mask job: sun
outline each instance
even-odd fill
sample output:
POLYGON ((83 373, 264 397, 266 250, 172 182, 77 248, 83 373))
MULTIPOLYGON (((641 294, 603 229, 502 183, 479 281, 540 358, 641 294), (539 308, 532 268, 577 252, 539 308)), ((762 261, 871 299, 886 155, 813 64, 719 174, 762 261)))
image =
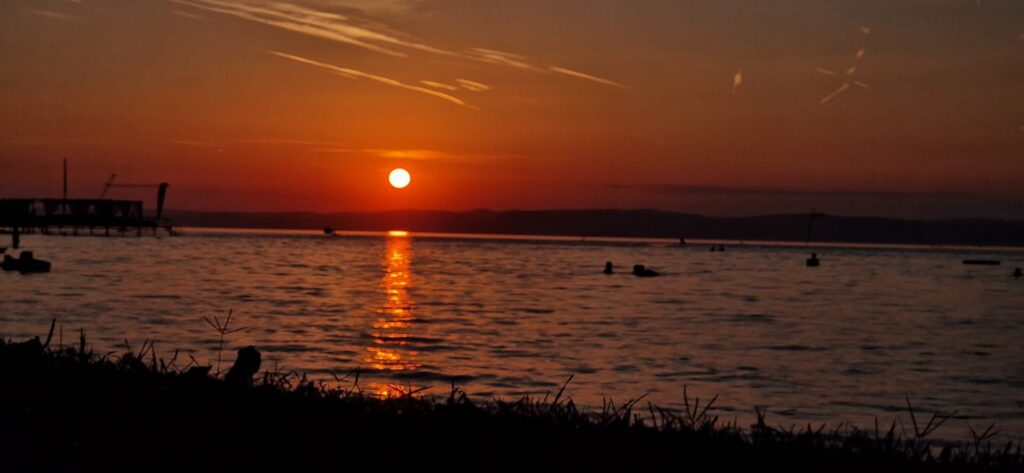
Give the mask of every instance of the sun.
POLYGON ((398 189, 402 189, 408 186, 411 180, 410 173, 404 169, 400 168, 396 168, 390 172, 389 177, 389 182, 394 188, 398 189))

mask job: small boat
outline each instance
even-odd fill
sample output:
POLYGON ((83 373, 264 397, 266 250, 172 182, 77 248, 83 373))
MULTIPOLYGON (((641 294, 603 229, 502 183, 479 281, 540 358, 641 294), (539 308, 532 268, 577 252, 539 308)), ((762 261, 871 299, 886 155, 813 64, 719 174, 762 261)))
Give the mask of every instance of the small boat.
POLYGON ((335 229, 334 231, 333 227, 327 226, 328 227, 324 227, 323 231, 325 235, 329 235, 333 236, 335 233, 335 229))
POLYGON ((51 268, 51 263, 47 261, 35 259, 32 252, 25 251, 20 254, 18 260, 9 255, 5 255, 2 262, 0 262, 0 267, 4 271, 17 271, 22 274, 41 273, 49 272, 51 268))
POLYGON ((996 266, 1001 264, 1001 260, 981 259, 966 259, 962 261, 964 265, 979 265, 996 266))

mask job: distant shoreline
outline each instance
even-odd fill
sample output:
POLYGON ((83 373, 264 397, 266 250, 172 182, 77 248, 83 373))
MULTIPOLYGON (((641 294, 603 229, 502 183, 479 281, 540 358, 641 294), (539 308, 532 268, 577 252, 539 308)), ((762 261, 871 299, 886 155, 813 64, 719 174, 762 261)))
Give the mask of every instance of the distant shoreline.
POLYGON ((704 240, 758 242, 800 242, 838 244, 871 244, 1024 247, 1024 221, 987 219, 927 220, 906 220, 869 217, 847 217, 818 214, 813 220, 806 213, 735 218, 714 217, 650 210, 574 210, 506 211, 477 210, 460 212, 436 211, 343 212, 335 213, 293 212, 269 213, 187 211, 168 210, 167 214, 177 226, 191 227, 321 231, 325 226, 341 231, 384 232, 397 229, 421 233, 500 235, 526 235, 542 237, 585 238, 627 238, 704 240))
MULTIPOLYGON (((684 245, 680 245, 677 239, 642 237, 588 237, 557 235, 524 235, 433 232, 407 232, 402 235, 417 239, 434 240, 478 240, 494 242, 507 242, 565 244, 582 244, 616 246, 649 246, 654 247, 701 248, 722 245, 734 248, 816 249, 889 250, 987 253, 994 252, 1024 252, 1024 246, 990 246, 939 244, 925 245, 894 243, 817 242, 754 240, 691 239, 684 245)), ((225 235, 229 234, 256 235, 273 235, 322 238, 326 236, 321 230, 252 228, 242 227, 195 227, 178 227, 179 235, 225 235)), ((337 230, 333 236, 344 238, 382 238, 390 236, 388 231, 337 230)))

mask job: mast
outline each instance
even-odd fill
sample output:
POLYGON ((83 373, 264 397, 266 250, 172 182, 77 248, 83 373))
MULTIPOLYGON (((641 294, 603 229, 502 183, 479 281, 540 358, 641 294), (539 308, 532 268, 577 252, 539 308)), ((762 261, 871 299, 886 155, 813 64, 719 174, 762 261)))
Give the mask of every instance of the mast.
POLYGON ((63 158, 63 197, 61 207, 61 213, 66 216, 68 213, 68 205, 67 201, 68 197, 68 175, 67 158, 63 158))

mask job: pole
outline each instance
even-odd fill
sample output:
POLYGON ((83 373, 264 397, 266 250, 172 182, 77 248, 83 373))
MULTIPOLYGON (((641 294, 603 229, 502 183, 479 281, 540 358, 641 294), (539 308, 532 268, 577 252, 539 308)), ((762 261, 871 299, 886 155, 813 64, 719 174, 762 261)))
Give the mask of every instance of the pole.
POLYGON ((67 161, 66 157, 63 161, 63 198, 61 206, 61 214, 66 221, 68 212, 67 195, 68 191, 67 180, 67 161))

